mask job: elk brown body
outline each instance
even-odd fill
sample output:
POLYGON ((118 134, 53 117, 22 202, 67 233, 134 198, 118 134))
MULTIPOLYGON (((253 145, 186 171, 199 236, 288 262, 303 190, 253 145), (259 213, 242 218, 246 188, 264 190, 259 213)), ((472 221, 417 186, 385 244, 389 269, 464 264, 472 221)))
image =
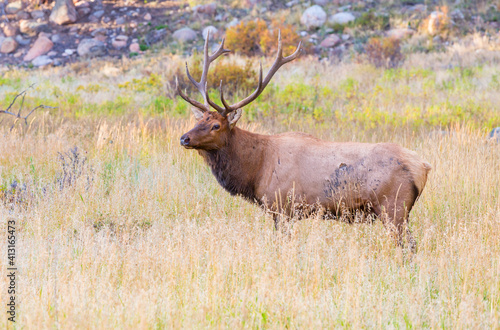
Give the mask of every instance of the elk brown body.
POLYGON ((228 105, 224 98, 221 85, 221 100, 224 107, 219 106, 210 100, 206 91, 206 80, 209 64, 219 56, 227 52, 223 47, 224 41, 215 53, 209 57, 206 43, 204 68, 200 82, 195 81, 187 71, 189 79, 198 87, 204 98, 204 104, 188 98, 178 86, 179 95, 197 108, 192 110, 198 121, 195 127, 181 137, 181 145, 189 149, 196 149, 208 164, 221 186, 233 195, 239 195, 272 211, 278 228, 279 214, 288 217, 305 215, 320 208, 327 215, 353 214, 358 210, 380 217, 388 227, 394 230, 400 243, 405 233, 412 249, 416 246, 407 226, 409 213, 424 188, 431 166, 419 158, 416 153, 393 143, 376 143, 332 142, 320 140, 308 134, 292 132, 271 136, 252 133, 234 126, 241 115, 241 108, 259 96, 275 72, 284 64, 296 58, 300 51, 300 44, 295 53, 287 57, 282 57, 280 37, 278 55, 274 64, 263 81, 261 68, 258 87, 252 95, 234 105, 228 105), (211 112, 209 105, 218 110, 211 112))

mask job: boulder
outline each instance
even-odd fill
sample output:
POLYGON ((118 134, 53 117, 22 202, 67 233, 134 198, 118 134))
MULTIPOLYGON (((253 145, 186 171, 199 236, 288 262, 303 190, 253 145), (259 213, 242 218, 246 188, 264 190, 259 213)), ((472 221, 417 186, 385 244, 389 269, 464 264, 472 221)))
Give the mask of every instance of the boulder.
POLYGON ((172 36, 178 41, 183 42, 187 42, 192 41, 197 39, 197 36, 195 31, 188 27, 186 27, 175 31, 172 36))
POLYGON ((41 67, 52 64, 53 62, 53 61, 50 57, 45 55, 40 55, 42 56, 39 56, 34 59, 33 58, 32 64, 37 67, 41 67))
POLYGON ((392 29, 388 31, 386 33, 388 37, 398 40, 402 40, 412 36, 415 32, 414 30, 407 28, 401 28, 399 29, 392 29))
POLYGON ((208 26, 204 28, 202 32, 203 39, 206 40, 207 38, 207 36, 209 33, 213 40, 214 39, 218 32, 218 30, 216 27, 212 26, 208 26))
POLYGON ((21 10, 23 8, 22 1, 16 1, 14 2, 10 2, 5 8, 5 12, 8 14, 15 14, 21 10))
POLYGON ((101 18, 104 15, 105 11, 103 10, 97 10, 99 11, 95 11, 92 15, 97 18, 101 18))
POLYGON ((19 11, 16 15, 16 19, 19 20, 26 19, 30 19, 30 15, 26 12, 23 10, 19 11))
POLYGON ((198 5, 194 7, 193 8, 193 12, 201 14, 214 15, 216 12, 217 6, 215 2, 211 3, 203 5, 198 5))
POLYGON ((115 22, 117 25, 121 25, 126 23, 126 19, 123 17, 118 17, 115 21, 115 22))
POLYGON ((18 45, 14 38, 10 37, 8 37, 1 43, 0 50, 1 53, 8 54, 14 52, 17 48, 18 45))
POLYGON ((76 9, 74 5, 73 0, 56 0, 50 16, 50 21, 55 23, 59 25, 62 25, 76 22, 77 16, 76 9))
POLYGON ((300 20, 301 24, 305 25, 308 29, 311 28, 316 28, 320 27, 326 22, 327 16, 327 15, 323 9, 323 8, 317 5, 314 5, 305 10, 302 15, 300 20))
POLYGON ((348 12, 339 12, 330 17, 329 20, 330 23, 344 25, 355 20, 355 16, 352 14, 348 12))
POLYGON ((95 39, 90 39, 86 38, 88 39, 83 39, 79 44, 77 48, 77 52, 79 56, 84 57, 93 57, 102 56, 106 54, 106 45, 105 43, 95 39))
POLYGON ((23 59, 25 61, 31 61, 37 57, 43 55, 44 55, 49 52, 52 48, 54 44, 53 43, 48 37, 44 36, 39 36, 38 38, 23 59))
POLYGON ((10 37, 12 37, 16 35, 17 33, 17 28, 15 25, 8 23, 7 22, 3 28, 3 33, 4 31, 5 36, 10 37))
POLYGON ((53 36, 52 34, 51 41, 54 43, 60 43, 62 40, 61 36, 58 34, 54 34, 53 36))
POLYGON ((50 32, 50 27, 45 23, 41 22, 37 22, 29 20, 21 20, 20 23, 20 29, 21 33, 33 36, 37 35, 40 32, 50 32))
POLYGON ((500 127, 495 127, 497 128, 493 128, 491 132, 489 133, 488 138, 490 141, 495 141, 499 143, 500 143, 500 127))
POLYGON ((112 42, 112 46, 116 49, 120 49, 125 47, 127 46, 128 36, 122 35, 120 35, 115 38, 114 38, 112 42))
POLYGON ((334 47, 341 43, 341 38, 339 37, 335 34, 329 34, 320 44, 320 46, 323 48, 327 48, 334 47))
POLYGON ((33 10, 30 14, 33 19, 45 19, 45 14, 43 10, 33 10))
POLYGON ((20 35, 16 35, 15 39, 17 43, 23 46, 26 46, 30 44, 31 43, 31 39, 27 38, 26 39, 24 38, 20 35))
POLYGON ((129 47, 130 52, 133 52, 138 53, 140 50, 140 46, 137 42, 133 42, 135 43, 132 43, 129 47))
POLYGON ((81 8, 77 8, 78 15, 81 17, 85 16, 89 14, 90 14, 91 10, 91 9, 87 7, 83 7, 81 8))

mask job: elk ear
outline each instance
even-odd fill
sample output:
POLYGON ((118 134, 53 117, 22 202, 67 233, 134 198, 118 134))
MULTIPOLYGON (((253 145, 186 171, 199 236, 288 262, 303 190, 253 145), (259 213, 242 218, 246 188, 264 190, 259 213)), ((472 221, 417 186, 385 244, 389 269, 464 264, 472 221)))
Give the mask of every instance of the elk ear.
POLYGON ((203 112, 200 110, 194 107, 191 108, 191 109, 194 116, 196 120, 201 120, 203 117, 203 112))
POLYGON ((228 123, 229 121, 230 129, 231 129, 235 126, 237 122, 240 118, 242 114, 242 109, 240 108, 235 111, 228 114, 227 117, 228 123))

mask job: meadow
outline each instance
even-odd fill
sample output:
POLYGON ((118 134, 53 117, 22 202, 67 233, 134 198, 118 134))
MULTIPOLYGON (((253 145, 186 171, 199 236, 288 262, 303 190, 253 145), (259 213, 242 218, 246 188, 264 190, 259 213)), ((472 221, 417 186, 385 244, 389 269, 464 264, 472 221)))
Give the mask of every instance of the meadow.
MULTIPOLYGON (((304 57, 282 68, 260 98, 246 109, 239 126, 268 135, 297 129, 331 141, 395 142, 415 151, 434 166, 425 189, 409 218, 419 249, 410 259, 396 246, 380 221, 370 224, 348 224, 341 221, 324 221, 314 217, 296 223, 291 239, 284 239, 274 233, 272 217, 241 198, 228 195, 218 184, 197 152, 180 147, 178 138, 195 124, 186 103, 174 95, 173 75, 181 72, 185 58, 158 53, 117 62, 95 61, 42 70, 2 70, 0 80, 0 108, 5 109, 16 94, 33 84, 25 99, 26 110, 41 103, 58 109, 38 109, 25 125, 4 115, 0 116, 0 225, 4 252, 8 219, 17 222, 18 318, 12 325, 2 311, 0 328, 338 328, 500 328, 500 144, 486 140, 487 132, 500 124, 500 54, 475 40, 474 47, 458 47, 443 53, 410 55, 401 69, 378 69, 360 60, 343 63, 320 62, 304 57)), ((2 305, 8 285, 6 253, 0 258, 2 305)), ((244 66, 245 58, 231 57, 226 60, 244 66)))

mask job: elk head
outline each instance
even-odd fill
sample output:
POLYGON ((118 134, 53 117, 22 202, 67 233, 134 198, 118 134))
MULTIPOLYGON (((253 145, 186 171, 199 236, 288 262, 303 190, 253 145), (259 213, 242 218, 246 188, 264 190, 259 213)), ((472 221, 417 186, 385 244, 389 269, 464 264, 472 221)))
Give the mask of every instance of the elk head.
POLYGON ((223 106, 219 106, 209 98, 207 90, 207 82, 208 70, 211 63, 220 56, 231 51, 224 48, 224 38, 216 51, 211 55, 208 54, 208 45, 209 35, 207 35, 204 47, 204 58, 202 74, 199 82, 194 79, 190 74, 186 62, 186 73, 189 79, 202 95, 204 102, 202 103, 190 98, 184 94, 177 81, 177 92, 182 98, 193 106, 192 110, 195 117, 198 121, 195 127, 181 137, 180 144, 186 148, 191 148, 205 150, 213 150, 218 149, 226 144, 229 138, 231 131, 242 115, 242 108, 250 103, 258 97, 268 84, 273 76, 281 66, 293 60, 299 56, 301 49, 301 42, 292 55, 283 58, 282 49, 281 35, 279 31, 278 42, 278 51, 275 61, 264 79, 263 80, 262 65, 260 65, 259 78, 258 86, 254 92, 243 100, 231 105, 228 104, 224 97, 222 80, 220 83, 220 98, 223 106), (217 111, 212 111, 211 107, 217 111))

